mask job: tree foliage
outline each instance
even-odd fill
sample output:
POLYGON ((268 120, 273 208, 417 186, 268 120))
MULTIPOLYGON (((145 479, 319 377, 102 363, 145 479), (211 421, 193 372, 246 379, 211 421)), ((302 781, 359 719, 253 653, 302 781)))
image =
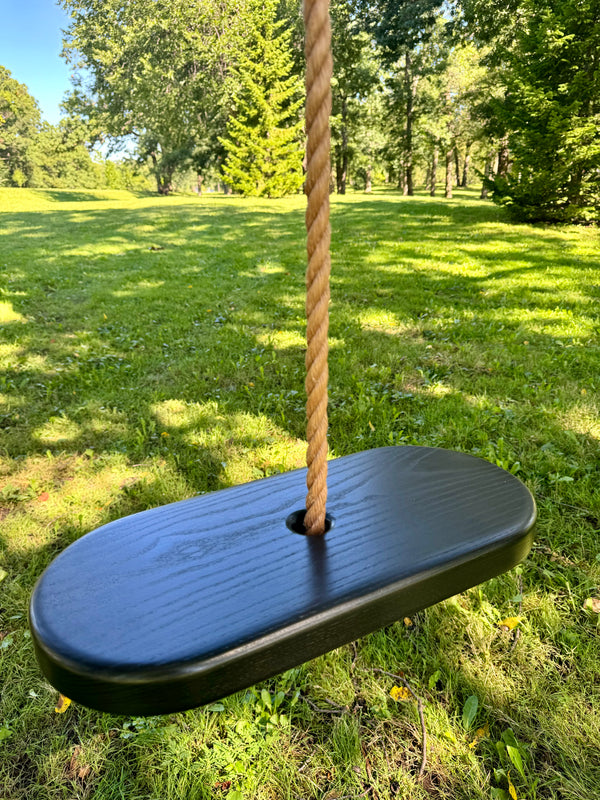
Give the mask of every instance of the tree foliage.
POLYGON ((128 136, 136 138, 140 157, 151 159, 159 193, 169 193, 176 169, 192 162, 196 156, 201 164, 207 160, 199 155, 207 139, 216 143, 215 131, 221 127, 227 103, 228 91, 227 79, 241 34, 239 9, 240 3, 234 0, 85 0, 62 0, 62 5, 72 18, 65 39, 64 53, 74 67, 83 66, 86 72, 79 72, 71 104, 95 122, 98 132, 113 138, 128 136))
POLYGON ((58 125, 52 125, 46 121, 42 122, 32 144, 31 151, 31 173, 29 185, 36 187, 80 188, 95 188, 102 185, 102 167, 93 161, 86 146, 86 130, 81 120, 73 118, 63 118, 58 125))
POLYGON ((488 136, 499 144, 498 166, 495 177, 488 182, 494 193, 494 199, 509 207, 515 217, 528 220, 553 221, 582 221, 600 218, 600 0, 506 0, 464 0, 461 22, 466 34, 487 47, 485 62, 492 71, 495 85, 480 107, 488 136))
MULTIPOLYGON (((369 190, 374 176, 384 173, 410 195, 419 184, 436 193, 438 162, 446 167, 446 198, 474 175, 484 176, 482 196, 489 190, 520 219, 554 221, 600 220, 600 0, 461 0, 461 4, 432 0, 330 0, 334 65, 332 129, 333 186, 342 194, 349 185, 369 190)), ((116 169, 89 156, 94 142, 135 151, 140 164, 152 169, 158 191, 166 194, 184 178, 200 191, 203 179, 222 182, 240 193, 276 196, 299 190, 302 182, 301 78, 304 62, 300 0, 59 0, 71 16, 63 49, 74 70, 73 90, 63 107, 67 118, 55 127, 41 122, 36 102, 7 70, 0 68, 0 180, 15 185, 92 185, 93 181, 130 181, 130 165, 116 169)))
POLYGON ((332 28, 332 46, 334 69, 332 84, 332 116, 331 120, 332 142, 332 152, 338 193, 345 194, 350 159, 356 154, 356 146, 365 126, 367 108, 372 108, 372 103, 365 103, 379 82, 378 67, 375 57, 373 43, 359 14, 359 5, 356 0, 331 0, 330 9, 332 28))
POLYGON ((415 148, 414 133, 418 102, 418 86, 424 75, 424 68, 428 60, 424 49, 434 34, 439 17, 442 0, 363 0, 363 5, 370 28, 379 47, 382 58, 391 73, 388 82, 392 92, 393 103, 396 113, 403 118, 403 126, 400 132, 396 126, 398 144, 397 153, 398 171, 400 175, 400 184, 406 194, 412 195, 414 190, 414 152, 415 148))
POLYGON ((581 221, 597 217, 600 211, 600 3, 596 0, 564 0, 560 4, 526 1, 523 6, 527 13, 527 22, 515 34, 514 46, 505 50, 503 75, 505 90, 504 100, 497 107, 497 113, 507 128, 512 164, 507 175, 495 181, 495 197, 509 206, 517 216, 531 220, 581 221))
POLYGON ((443 0, 362 0, 362 7, 386 63, 393 65, 404 52, 416 50, 430 39, 443 4, 443 0))
POLYGON ((0 186, 3 182, 23 185, 27 183, 32 173, 31 151, 40 120, 40 112, 36 101, 30 94, 25 84, 19 83, 5 67, 0 66, 0 186))
POLYGON ((276 0, 258 0, 248 10, 245 42, 235 72, 239 87, 234 98, 233 111, 229 119, 226 136, 221 139, 226 155, 223 171, 227 183, 236 191, 244 195, 276 197, 298 191, 303 182, 302 165, 303 154, 301 136, 302 123, 298 112, 303 102, 301 82, 292 71, 293 62, 289 50, 289 35, 276 20, 276 0))

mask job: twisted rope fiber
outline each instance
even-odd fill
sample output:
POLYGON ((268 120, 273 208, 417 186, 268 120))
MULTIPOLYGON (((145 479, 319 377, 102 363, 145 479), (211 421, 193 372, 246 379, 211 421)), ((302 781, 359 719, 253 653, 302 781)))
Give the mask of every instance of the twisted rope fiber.
POLYGON ((306 279, 307 350, 306 354, 307 432, 307 494, 304 524, 307 535, 324 534, 327 492, 327 446, 328 322, 330 258, 329 189, 330 165, 330 131, 332 58, 331 53, 331 31, 329 13, 329 0, 304 0, 303 8, 305 29, 307 165, 305 188, 308 199, 306 215, 308 265, 306 279))

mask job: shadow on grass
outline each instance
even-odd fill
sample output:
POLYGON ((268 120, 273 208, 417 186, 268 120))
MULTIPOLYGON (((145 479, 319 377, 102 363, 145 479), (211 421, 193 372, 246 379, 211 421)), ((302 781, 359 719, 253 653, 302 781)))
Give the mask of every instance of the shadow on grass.
MULTIPOLYGON (((121 456, 130 468, 155 461, 157 471, 132 484, 114 482, 103 491, 109 499, 97 513, 98 524, 192 493, 224 488, 237 478, 228 472, 227 462, 252 460, 251 478, 285 467, 285 457, 269 449, 279 438, 292 449, 304 435, 303 383, 304 375, 304 241, 302 204, 258 203, 254 210, 239 201, 192 201, 173 206, 149 199, 141 209, 74 210, 60 204, 99 199, 97 194, 55 192, 56 210, 5 215, 3 300, 10 305, 16 319, 3 325, 4 365, 0 371, 0 432, 8 466, 3 483, 10 482, 25 457, 40 457, 48 451, 59 462, 90 452, 89 474, 106 457, 121 456), (179 476, 180 483, 164 480, 161 471, 179 476)), ((508 226, 498 208, 469 200, 404 199, 390 196, 333 201, 330 440, 337 455, 378 446, 415 443, 461 449, 516 467, 532 488, 574 502, 564 491, 574 485, 581 491, 599 482, 600 442, 564 420, 582 414, 581 388, 592 394, 600 369, 600 355, 594 337, 600 291, 589 275, 600 261, 590 254, 582 264, 578 242, 551 229, 508 226)), ((30 587, 50 558, 87 529, 69 508, 66 488, 65 507, 51 523, 40 516, 39 525, 55 525, 46 544, 22 542, 6 562, 30 587)), ((553 530, 557 518, 540 522, 540 536, 589 560, 597 547, 594 523, 581 520, 553 530)), ((460 663, 462 642, 446 642, 448 671, 460 663)), ((13 503, 4 507, 14 517, 30 507, 13 503)), ((47 478, 62 492, 66 479, 58 474, 47 478)), ((431 650, 424 668, 434 672, 438 661, 431 650)))
MULTIPOLYGON (((80 190, 40 189, 35 190, 31 190, 32 195, 58 203, 102 202, 109 200, 114 196, 115 192, 110 190, 96 190, 84 191, 80 190)), ((139 198, 156 196, 148 190, 128 190, 129 194, 139 198)))
MULTIPOLYGON (((158 200, 140 209, 62 210, 6 215, 13 232, 2 237, 10 262, 4 295, 25 321, 4 325, 6 340, 15 342, 0 381, 6 400, 0 423, 4 427, 8 452, 14 455, 56 447, 74 452, 89 447, 130 451, 140 420, 152 420, 156 404, 175 397, 186 402, 216 402, 228 413, 239 411, 267 416, 291 437, 303 437, 303 224, 301 207, 286 211, 263 204, 252 210, 238 203, 185 203, 171 209, 158 200), (40 436, 50 417, 72 420, 70 435, 40 436), (122 423, 112 426, 101 414, 114 408, 122 423)), ((507 226, 498 208, 475 202, 417 198, 413 203, 394 196, 340 203, 334 208, 331 332, 331 438, 337 454, 388 443, 399 409, 405 437, 427 441, 428 430, 461 417, 505 435, 510 428, 511 413, 500 424, 476 408, 474 396, 488 394, 494 407, 553 400, 553 388, 600 373, 599 349, 583 345, 581 334, 571 340, 560 331, 561 315, 594 322, 598 287, 583 279, 568 297, 558 297, 556 288, 567 268, 583 275, 591 264, 581 265, 574 244, 549 229, 507 226), (365 414, 372 407, 377 410, 381 429, 365 435, 365 414)), ((180 465, 198 492, 208 489, 203 468, 188 469, 185 452, 180 465)), ((536 434, 560 438, 562 424, 546 418, 536 434)), ((513 440, 536 435, 529 427, 519 430, 513 412, 513 440)), ((78 193, 57 192, 57 198, 81 199, 78 193)), ((226 460, 224 452, 214 452, 215 465, 226 460)), ((176 432, 169 430, 171 449, 176 449, 176 432)), ((470 448, 477 442, 459 441, 458 446, 470 448)), ((249 446, 242 436, 234 445, 249 446)))

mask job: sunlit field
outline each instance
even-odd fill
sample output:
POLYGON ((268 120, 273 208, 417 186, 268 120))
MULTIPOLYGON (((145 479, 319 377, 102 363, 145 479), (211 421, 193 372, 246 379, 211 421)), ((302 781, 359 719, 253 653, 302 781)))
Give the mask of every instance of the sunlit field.
POLYGON ((36 579, 55 554, 93 528, 127 514, 304 465, 304 197, 269 202, 211 195, 161 198, 124 192, 0 189, 0 677, 0 797, 15 800, 78 798, 144 800, 343 798, 589 800, 600 797, 600 231, 596 228, 518 226, 473 192, 459 189, 453 201, 385 192, 332 197, 332 255, 330 351, 330 448, 332 458, 377 446, 416 444, 456 449, 487 459, 517 475, 534 492, 539 510, 536 545, 522 567, 217 704, 182 714, 140 720, 100 714, 74 704, 57 714, 58 694, 38 671, 27 627, 28 598, 36 579), (418 777, 424 745, 417 703, 391 675, 401 675, 422 702, 427 744, 423 778, 418 777))

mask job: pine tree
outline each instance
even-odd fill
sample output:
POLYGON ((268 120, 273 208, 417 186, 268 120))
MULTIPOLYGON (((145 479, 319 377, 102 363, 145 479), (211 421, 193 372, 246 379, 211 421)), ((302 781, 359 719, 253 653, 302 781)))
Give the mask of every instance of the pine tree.
POLYGON ((228 122, 226 135, 221 141, 227 153, 223 169, 225 179, 234 191, 251 196, 278 197, 298 191, 303 183, 302 164, 301 121, 297 114, 303 101, 299 79, 292 74, 293 62, 289 47, 289 32, 281 30, 281 23, 276 22, 276 0, 256 0, 250 7, 248 33, 243 52, 239 56, 237 71, 239 87, 234 103, 234 110, 228 122))

